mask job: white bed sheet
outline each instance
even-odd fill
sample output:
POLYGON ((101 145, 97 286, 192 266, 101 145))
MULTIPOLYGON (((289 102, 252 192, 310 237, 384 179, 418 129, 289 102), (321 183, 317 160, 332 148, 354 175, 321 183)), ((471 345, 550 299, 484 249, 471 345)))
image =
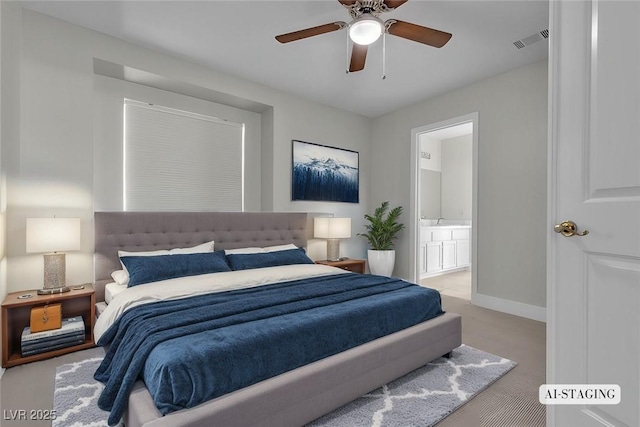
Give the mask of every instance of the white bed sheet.
POLYGON ((98 317, 94 329, 94 338, 96 343, 118 317, 127 310, 137 306, 158 301, 179 299, 193 296, 239 289, 245 289, 280 282, 318 276, 338 274, 354 274, 348 271, 326 265, 314 264, 299 264, 292 265, 215 273, 184 277, 149 283, 127 288, 114 295, 104 312, 98 317))
POLYGON ((127 289, 127 285, 120 285, 114 282, 106 285, 105 286, 105 300, 106 304, 109 304, 117 294, 127 289))

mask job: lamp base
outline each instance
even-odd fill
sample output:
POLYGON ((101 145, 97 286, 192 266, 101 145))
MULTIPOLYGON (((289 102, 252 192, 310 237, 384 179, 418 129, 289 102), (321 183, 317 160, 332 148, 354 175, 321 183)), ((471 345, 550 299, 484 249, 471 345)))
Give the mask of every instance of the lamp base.
POLYGON ((339 239, 327 239, 327 259, 330 261, 339 261, 340 241, 339 239))
POLYGON ((40 295, 45 295, 58 294, 68 292, 70 291, 70 288, 66 286, 62 286, 62 287, 37 289, 37 294, 40 295))
POLYGON ((44 277, 43 288, 37 291, 39 295, 44 295, 57 294, 67 292, 70 290, 65 284, 66 280, 65 273, 66 268, 65 255, 64 253, 52 253, 48 254, 44 254, 44 277))

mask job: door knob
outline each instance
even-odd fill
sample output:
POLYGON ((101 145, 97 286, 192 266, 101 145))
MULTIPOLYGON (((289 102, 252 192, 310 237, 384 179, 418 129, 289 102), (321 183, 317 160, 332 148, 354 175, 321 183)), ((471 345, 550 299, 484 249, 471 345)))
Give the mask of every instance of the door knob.
POLYGON ((590 233, 587 229, 581 232, 577 232, 578 226, 572 221, 563 221, 563 222, 554 226, 554 231, 561 234, 566 237, 570 237, 575 235, 578 236, 584 236, 590 233))

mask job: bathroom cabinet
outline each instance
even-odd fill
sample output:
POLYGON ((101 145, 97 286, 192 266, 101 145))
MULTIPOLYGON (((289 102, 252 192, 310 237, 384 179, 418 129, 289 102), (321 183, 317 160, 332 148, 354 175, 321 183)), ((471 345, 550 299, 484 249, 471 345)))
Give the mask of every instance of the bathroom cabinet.
POLYGON ((470 267, 470 242, 471 226, 457 226, 446 225, 448 226, 442 226, 420 227, 420 249, 419 253, 420 275, 421 278, 466 269, 470 267))

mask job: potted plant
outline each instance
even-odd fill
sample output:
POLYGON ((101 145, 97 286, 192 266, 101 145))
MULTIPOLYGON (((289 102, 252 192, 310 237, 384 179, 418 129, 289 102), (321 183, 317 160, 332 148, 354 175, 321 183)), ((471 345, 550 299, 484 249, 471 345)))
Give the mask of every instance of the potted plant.
POLYGON ((357 234, 366 238, 371 248, 368 252, 368 257, 369 267, 372 274, 387 276, 391 276, 395 262, 395 253, 393 242, 399 232, 404 228, 404 224, 397 222, 403 210, 402 206, 395 207, 389 211, 389 201, 385 201, 374 211, 373 215, 365 214, 364 217, 369 223, 365 225, 367 232, 357 234))

